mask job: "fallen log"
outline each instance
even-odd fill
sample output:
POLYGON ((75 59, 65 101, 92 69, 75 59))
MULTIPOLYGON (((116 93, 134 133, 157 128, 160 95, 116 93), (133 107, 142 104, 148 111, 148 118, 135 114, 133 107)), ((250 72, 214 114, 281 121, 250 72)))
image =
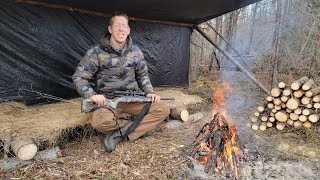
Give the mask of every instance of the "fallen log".
POLYGON ((286 87, 286 86, 285 82, 279 82, 278 85, 278 87, 282 89, 286 87))
POLYGON ((268 121, 268 117, 266 116, 262 116, 261 119, 261 121, 265 122, 268 121))
POLYGON ((302 126, 305 128, 307 128, 307 129, 312 127, 312 125, 309 121, 305 121, 307 122, 304 122, 302 126))
POLYGON ((286 110, 286 112, 290 113, 294 110, 292 110, 288 108, 284 109, 286 110))
POLYGON ((271 96, 267 96, 266 99, 267 101, 272 102, 273 101, 273 97, 271 96))
POLYGON ((295 91, 294 91, 293 95, 294 97, 299 98, 303 96, 304 94, 305 93, 301 90, 297 90, 295 91))
POLYGON ((257 117, 259 117, 260 113, 258 112, 254 112, 254 115, 257 117))
POLYGON ((17 138, 12 141, 11 146, 12 150, 17 157, 22 160, 29 160, 33 158, 36 154, 38 150, 38 148, 34 142, 29 138, 17 138))
POLYGON ((290 119, 295 121, 299 119, 299 115, 295 113, 290 113, 289 117, 290 119))
POLYGON ((273 117, 269 117, 269 121, 271 122, 275 122, 275 118, 273 117))
POLYGON ((272 97, 279 97, 281 93, 281 89, 277 88, 272 88, 270 93, 272 97))
POLYGON ((300 115, 299 117, 299 121, 304 122, 308 121, 307 120, 307 116, 303 115, 300 115))
POLYGON ((267 122, 267 127, 269 128, 273 127, 273 123, 271 122, 267 122))
POLYGON ((294 124, 294 128, 299 129, 301 128, 303 124, 302 123, 301 121, 295 121, 294 124))
POLYGON ((292 110, 294 110, 298 108, 299 106, 299 101, 298 100, 294 98, 291 98, 287 101, 286 106, 286 107, 292 110))
POLYGON ((280 98, 274 98, 273 101, 274 105, 281 105, 282 102, 280 98))
POLYGON ((308 109, 304 109, 302 112, 303 115, 308 116, 309 116, 309 115, 314 113, 314 110, 310 109, 306 108, 308 109))
POLYGON ((278 111, 281 110, 282 106, 281 108, 281 105, 275 105, 274 109, 278 111))
POLYGON ((298 115, 300 115, 302 113, 302 109, 300 108, 298 108, 294 110, 294 113, 298 115))
POLYGON ((282 93, 284 97, 285 96, 290 96, 292 94, 292 90, 289 88, 285 88, 287 89, 284 89, 282 93))
POLYGON ((315 109, 319 109, 320 107, 320 103, 314 103, 313 106, 315 109))
POLYGON ((254 116, 255 117, 251 117, 250 119, 251 123, 252 121, 253 123, 258 121, 258 117, 254 116))
POLYGON ((55 160, 62 157, 62 152, 59 147, 54 147, 56 148, 46 149, 48 150, 39 151, 37 154, 34 158, 34 160, 26 160, 22 160, 16 157, 9 158, 4 160, 0 160, 0 169, 6 171, 7 171, 21 167, 32 163, 36 160, 55 160))
POLYGON ((312 97, 319 94, 320 92, 320 86, 315 88, 314 88, 306 92, 305 95, 308 97, 312 97))
POLYGON ((309 103, 310 104, 306 104, 305 107, 311 109, 313 106, 313 104, 309 103))
POLYGON ((310 103, 312 99, 309 97, 304 96, 301 100, 301 104, 306 105, 310 103))
POLYGON ((269 109, 273 109, 274 108, 274 104, 272 103, 268 103, 267 106, 269 109))
POLYGON ((259 128, 260 131, 265 131, 267 128, 267 123, 265 122, 261 122, 259 128))
POLYGON ((260 125, 259 127, 260 122, 259 124, 259 122, 255 122, 254 124, 253 122, 251 128, 254 130, 259 130, 260 125))
POLYGON ((198 121, 204 118, 203 114, 201 112, 197 112, 199 113, 191 114, 188 120, 187 121, 173 120, 170 121, 166 123, 166 127, 170 129, 174 129, 183 127, 187 125, 198 121))
POLYGON ((292 90, 298 90, 301 86, 303 84, 307 81, 309 80, 308 77, 306 77, 306 76, 292 83, 290 87, 291 87, 292 90))
POLYGON ((307 91, 311 89, 311 88, 315 88, 316 86, 316 84, 313 79, 310 79, 304 83, 302 87, 302 90, 307 91))
POLYGON ((63 157, 63 154, 60 148, 58 147, 53 147, 55 148, 46 149, 48 150, 39 151, 34 158, 36 160, 55 160, 59 158, 63 157))
POLYGON ((199 112, 198 113, 192 114, 190 115, 188 121, 191 122, 196 122, 202 119, 203 119, 204 116, 203 113, 199 112))
POLYGON ((4 171, 8 171, 14 169, 30 164, 34 161, 30 160, 22 160, 18 158, 14 157, 12 158, 7 159, 3 160, 0 160, 0 169, 4 171))
POLYGON ((284 123, 277 123, 276 128, 281 131, 282 130, 284 129, 285 125, 284 123))
POLYGON ((281 96, 280 100, 283 102, 287 102, 289 98, 288 96, 281 96))
POLYGON ((170 115, 173 119, 178 120, 187 121, 189 118, 189 113, 188 111, 184 109, 180 109, 174 108, 175 109, 171 109, 170 114, 170 115))
POLYGON ((313 102, 318 103, 320 102, 320 95, 317 95, 313 97, 312 100, 313 102))
POLYGON ((319 121, 319 115, 317 114, 312 114, 308 116, 308 120, 313 123, 315 123, 319 121))
POLYGON ((288 119, 286 123, 291 126, 293 126, 294 122, 293 120, 289 119, 288 119))
POLYGON ((263 112, 265 110, 264 106, 258 106, 257 109, 259 112, 263 112))
POLYGON ((280 111, 275 114, 275 119, 282 123, 287 121, 288 119, 288 114, 287 113, 283 111, 280 111))

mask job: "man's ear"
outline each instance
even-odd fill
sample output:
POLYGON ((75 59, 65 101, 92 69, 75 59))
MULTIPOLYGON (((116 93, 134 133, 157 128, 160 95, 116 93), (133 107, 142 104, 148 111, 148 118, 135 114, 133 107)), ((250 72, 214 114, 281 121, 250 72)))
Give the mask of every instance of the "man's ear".
POLYGON ((129 26, 128 28, 128 33, 129 35, 131 30, 129 26))
POLYGON ((110 25, 108 25, 108 29, 107 27, 109 33, 112 34, 112 29, 110 25))

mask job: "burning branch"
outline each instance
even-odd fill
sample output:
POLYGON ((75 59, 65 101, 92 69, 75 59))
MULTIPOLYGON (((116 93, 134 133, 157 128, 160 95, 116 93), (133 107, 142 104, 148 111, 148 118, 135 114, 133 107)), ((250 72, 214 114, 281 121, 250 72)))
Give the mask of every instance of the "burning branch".
POLYGON ((192 157, 205 166, 205 172, 211 174, 217 173, 219 174, 226 173, 227 178, 231 176, 238 178, 239 176, 239 166, 240 150, 238 147, 238 141, 239 137, 237 132, 234 126, 232 125, 229 126, 224 116, 218 113, 214 117, 211 122, 205 124, 196 137, 193 143, 194 148, 192 152, 192 157))

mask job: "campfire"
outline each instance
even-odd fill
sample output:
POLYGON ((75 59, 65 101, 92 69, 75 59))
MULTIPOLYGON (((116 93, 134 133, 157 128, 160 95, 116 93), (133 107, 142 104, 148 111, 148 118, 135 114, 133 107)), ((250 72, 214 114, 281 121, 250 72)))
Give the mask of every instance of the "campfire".
POLYGON ((205 124, 197 135, 193 143, 192 157, 200 164, 205 165, 205 172, 211 174, 217 173, 218 174, 224 174, 228 177, 232 177, 239 178, 239 163, 241 151, 240 151, 238 143, 239 138, 238 134, 234 125, 228 125, 226 118, 223 114, 226 114, 225 98, 230 91, 230 86, 226 83, 221 83, 216 86, 213 97, 213 113, 214 115, 211 121, 205 124))

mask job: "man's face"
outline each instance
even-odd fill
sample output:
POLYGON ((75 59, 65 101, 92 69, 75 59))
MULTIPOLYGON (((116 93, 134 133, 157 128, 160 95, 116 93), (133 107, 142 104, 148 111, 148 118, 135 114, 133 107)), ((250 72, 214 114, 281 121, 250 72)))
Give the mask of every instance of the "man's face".
POLYGON ((130 32, 130 28, 128 24, 128 20, 124 17, 120 16, 115 16, 114 18, 113 16, 112 23, 113 24, 108 26, 108 30, 111 35, 115 41, 115 43, 117 43, 121 44, 125 42, 130 32))

